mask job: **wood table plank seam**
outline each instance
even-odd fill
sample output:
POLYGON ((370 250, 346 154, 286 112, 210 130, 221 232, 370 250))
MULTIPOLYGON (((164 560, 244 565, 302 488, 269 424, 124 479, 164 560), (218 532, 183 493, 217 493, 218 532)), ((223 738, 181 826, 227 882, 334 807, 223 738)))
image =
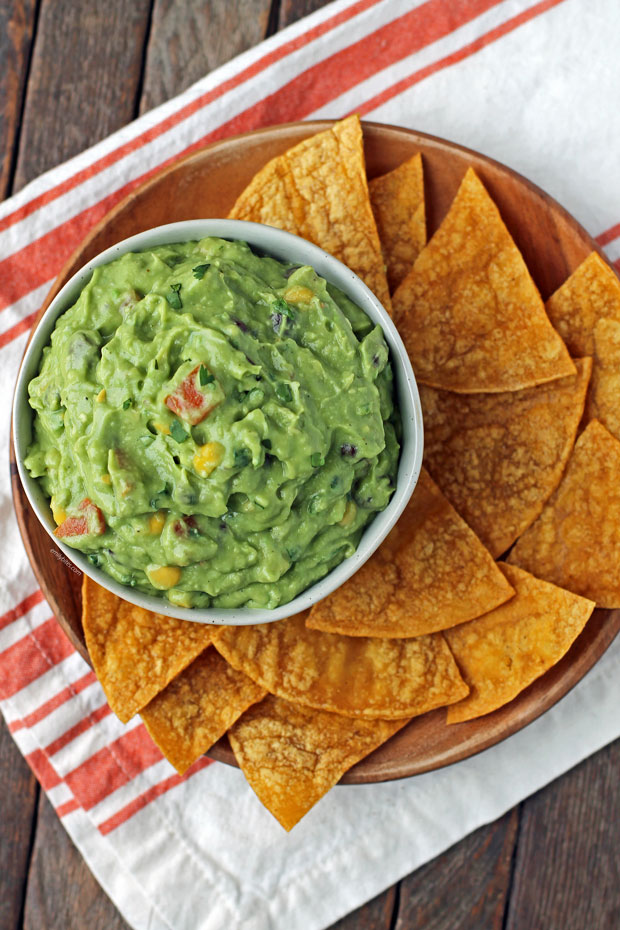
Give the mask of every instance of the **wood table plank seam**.
POLYGON ((271 0, 271 4, 267 21, 264 38, 266 39, 277 33, 281 29, 280 22, 281 0, 271 0))
POLYGON ((386 930, 396 930, 401 908, 401 896, 402 884, 399 880, 394 887, 394 900, 389 926, 386 930))
POLYGON ((511 857, 508 882, 506 890, 501 926, 503 930, 507 930, 510 911, 510 907, 517 864, 517 857, 523 820, 523 807, 526 802, 524 801, 517 805, 517 821, 516 832, 511 857))
POLYGON ((14 185, 20 151, 23 121, 27 98, 29 81, 34 55, 34 50, 38 35, 38 30, 42 0, 35 0, 32 25, 32 33, 24 68, 24 73, 15 132, 6 184, 7 197, 14 193, 14 185))
POLYGON ((133 107, 133 119, 135 119, 141 114, 141 104, 144 93, 147 64, 147 59, 152 33, 154 12, 156 0, 150 0, 150 4, 145 29, 143 45, 141 52, 140 65, 140 72, 136 88, 133 107))
POLYGON ((18 924, 19 930, 24 930, 24 926, 28 889, 31 871, 33 864, 33 856, 39 819, 39 808, 42 789, 37 780, 36 784, 34 802, 34 811, 31 823, 30 832, 25 880, 23 884, 21 901, 18 924))

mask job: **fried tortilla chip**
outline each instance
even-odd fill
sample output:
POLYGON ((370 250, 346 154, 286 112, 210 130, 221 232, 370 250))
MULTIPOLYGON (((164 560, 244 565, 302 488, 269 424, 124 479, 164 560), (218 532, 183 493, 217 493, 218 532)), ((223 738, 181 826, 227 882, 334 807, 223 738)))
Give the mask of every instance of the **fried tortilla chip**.
POLYGON ((387 268, 387 277, 390 291, 394 291, 411 269, 418 255, 426 243, 426 230, 422 156, 418 153, 392 171, 369 182, 370 199, 387 268))
POLYGON ((586 402, 585 420, 598 419, 618 439, 620 439, 620 322, 613 319, 605 318, 598 321, 594 328, 594 354, 592 376, 586 402))
POLYGON ((595 601, 599 607, 620 608, 620 443, 599 421, 593 420, 577 440, 561 483, 536 521, 519 540, 510 554, 508 561, 548 581, 595 601))
POLYGON ((350 767, 384 742, 405 724, 408 720, 370 720, 354 719, 289 703, 272 694, 245 713, 230 730, 229 739, 237 760, 248 782, 263 804, 288 832, 330 789, 350 767))
POLYGON ((127 722, 161 691, 211 643, 214 633, 214 627, 175 619, 140 608, 120 598, 98 585, 85 575, 83 580, 82 595, 83 608, 82 619, 87 648, 95 670, 111 708, 122 722, 127 722))
POLYGON ((211 647, 196 659, 144 708, 141 715, 152 738, 173 766, 182 774, 223 735, 250 705, 262 700, 266 691, 245 675, 234 669, 211 647))
POLYGON ((484 616, 446 632, 449 645, 471 690, 467 697, 447 709, 447 723, 456 723, 484 715, 506 704, 562 658, 584 627, 595 606, 593 602, 541 580, 511 565, 501 565, 502 569, 517 592, 512 600, 484 616))
POLYGON ((582 416, 591 368, 591 359, 576 360, 577 374, 537 387, 515 392, 481 395, 461 395, 420 386, 425 435, 424 461, 432 476, 450 501, 495 557, 499 556, 532 524, 559 483, 572 450, 579 423, 582 416))
POLYGON ((549 322, 543 303, 522 257, 504 224, 497 209, 471 167, 467 172, 448 214, 393 296, 395 317, 419 382, 438 388, 465 393, 482 393, 520 390, 572 374, 576 371, 564 344, 549 322))
POLYGON ((391 637, 413 637, 442 630, 481 615, 509 599, 514 593, 491 556, 473 532, 456 512, 423 468, 414 494, 395 527, 378 550, 355 575, 330 595, 313 606, 307 621, 307 627, 354 636, 391 637))
POLYGON ((358 116, 351 116, 333 125, 330 129, 312 136, 266 164, 255 176, 239 197, 229 214, 229 218, 256 222, 278 227, 311 241, 340 260, 359 276, 389 311, 391 304, 379 237, 370 202, 366 176, 361 125, 358 116))
POLYGON ((414 716, 460 699, 468 692, 446 643, 440 633, 409 639, 389 639, 350 637, 308 629, 305 624, 308 611, 279 622, 240 627, 223 627, 214 644, 231 665, 247 674, 268 691, 294 703, 355 717, 395 719, 414 716))
POLYGON ((620 282, 616 275, 597 253, 593 251, 561 287, 547 301, 547 311, 551 320, 564 339, 572 355, 588 354, 593 356, 592 378, 586 403, 585 420, 599 419, 616 437, 620 439, 620 415, 618 402, 620 386, 620 282))
POLYGON ((592 252, 553 295, 547 301, 546 307, 550 320, 562 337, 572 356, 593 355, 595 351, 594 331, 597 321, 604 318, 616 319, 620 323, 620 283, 615 273, 596 252, 592 252))

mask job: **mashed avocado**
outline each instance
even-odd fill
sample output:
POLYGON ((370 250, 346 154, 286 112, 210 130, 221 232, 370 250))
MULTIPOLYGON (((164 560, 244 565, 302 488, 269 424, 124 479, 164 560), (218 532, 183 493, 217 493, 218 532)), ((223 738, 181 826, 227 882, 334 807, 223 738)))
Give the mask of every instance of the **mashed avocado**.
POLYGON ((308 267, 291 266, 256 254, 246 244, 208 238, 126 255, 96 270, 74 306, 60 317, 29 392, 34 416, 34 436, 25 465, 50 497, 59 539, 80 550, 115 580, 185 607, 274 607, 286 603, 355 551, 364 527, 388 503, 394 487, 399 453, 391 368, 382 332, 349 300, 308 267))

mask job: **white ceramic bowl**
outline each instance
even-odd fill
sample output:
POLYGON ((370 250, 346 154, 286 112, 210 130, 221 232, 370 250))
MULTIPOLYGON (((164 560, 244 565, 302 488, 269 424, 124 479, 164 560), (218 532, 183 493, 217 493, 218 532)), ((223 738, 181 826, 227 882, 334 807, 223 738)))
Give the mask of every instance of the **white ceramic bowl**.
POLYGON ((208 219, 179 222, 154 228, 126 239, 98 255, 71 278, 53 300, 36 328, 25 354, 16 385, 13 414, 15 450, 20 478, 34 512, 57 546, 79 569, 98 583, 128 601, 147 609, 181 619, 206 623, 241 625, 275 621, 302 611, 329 594, 355 573, 377 548, 397 521, 412 494, 418 479, 422 461, 423 441, 422 413, 415 378, 403 343, 390 317, 374 295, 351 270, 319 248, 300 238, 273 227, 233 220, 208 219), (127 252, 143 250, 166 244, 200 239, 206 236, 245 241, 265 253, 284 261, 310 265, 323 277, 346 293, 373 321, 381 326, 389 348, 395 379, 396 397, 402 421, 402 444, 395 491, 386 509, 377 514, 365 530, 355 553, 288 603, 275 609, 256 609, 180 608, 159 597, 144 594, 131 587, 120 584, 92 564, 84 554, 63 544, 53 534, 55 527, 48 500, 23 464, 31 440, 33 412, 28 401, 28 384, 38 372, 42 350, 49 343, 57 318, 74 304, 96 267, 108 263, 127 252))

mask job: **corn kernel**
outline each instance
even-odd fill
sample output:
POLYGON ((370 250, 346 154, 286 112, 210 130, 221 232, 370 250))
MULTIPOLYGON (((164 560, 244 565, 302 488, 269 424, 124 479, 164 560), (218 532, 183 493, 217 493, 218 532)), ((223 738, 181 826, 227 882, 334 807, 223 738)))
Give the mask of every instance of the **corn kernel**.
POLYGON ((63 508, 59 506, 53 496, 50 501, 50 505, 52 512, 53 518, 56 524, 60 525, 67 519, 67 515, 63 508))
POLYGON ((162 532, 165 522, 165 515, 163 511, 159 511, 152 514, 149 520, 149 532, 154 535, 158 535, 162 532))
POLYGON ((340 526, 346 527, 351 525, 356 517, 357 509, 355 502, 351 500, 349 500, 346 505, 344 513, 342 518, 339 522, 340 526))
POLYGON ((111 479, 110 475, 106 473, 101 476, 101 480, 103 484, 110 485, 111 483, 111 479))
POLYGON ((302 303, 308 303, 316 296, 313 291, 306 287, 302 286, 293 286, 288 288, 284 295, 285 301, 297 304, 302 303))
POLYGON ((166 435, 170 435, 170 430, 169 426, 165 423, 161 422, 153 422, 153 426, 161 433, 166 435))
POLYGON ((223 445, 215 440, 207 443, 199 448, 193 458, 193 465, 196 472, 202 477, 208 477, 211 473, 221 462, 224 456, 225 450, 223 445))
POLYGON ((106 389, 104 388, 103 387, 96 397, 96 401, 100 403, 104 402, 106 399, 106 389))
POLYGON ((176 585, 180 579, 181 575, 181 569, 177 566, 169 565, 171 566, 150 566, 146 571, 148 578, 155 587, 161 589, 167 589, 176 585))

